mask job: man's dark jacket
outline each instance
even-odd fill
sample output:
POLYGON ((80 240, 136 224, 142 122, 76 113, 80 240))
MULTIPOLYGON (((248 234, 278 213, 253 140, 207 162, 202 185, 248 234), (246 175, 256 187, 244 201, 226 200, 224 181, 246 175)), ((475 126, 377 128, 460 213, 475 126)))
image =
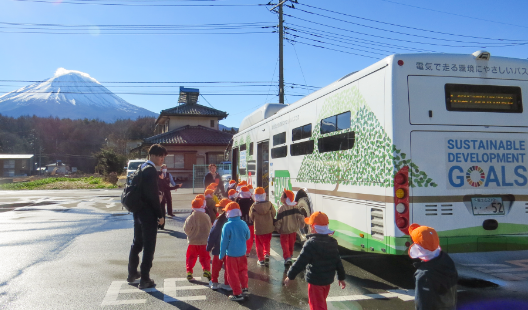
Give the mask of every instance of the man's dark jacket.
POLYGON ((415 304, 417 310, 447 310, 456 309, 457 295, 457 286, 458 274, 454 263, 447 253, 442 251, 438 257, 426 262, 418 262, 414 264, 417 269, 415 273, 416 284, 415 293, 415 304))
POLYGON ((306 269, 305 278, 308 283, 321 286, 329 285, 334 282, 335 273, 337 270, 338 280, 345 280, 345 271, 339 254, 337 241, 328 235, 324 234, 310 234, 304 245, 296 262, 290 268, 286 276, 292 281, 301 272, 306 269))
POLYGON ((252 226, 254 224, 252 219, 250 218, 249 213, 252 205, 254 204, 254 200, 251 198, 240 198, 240 197, 235 200, 239 204, 242 215, 241 218, 248 226, 252 226))
POLYGON ((146 164, 148 165, 142 170, 141 180, 142 196, 143 207, 147 212, 151 212, 156 215, 157 218, 163 218, 164 216, 162 211, 160 202, 159 197, 160 193, 158 185, 158 172, 155 167, 150 164, 146 164))
POLYGON ((222 229, 224 225, 227 221, 228 220, 225 212, 219 216, 214 224, 211 229, 208 239, 206 249, 208 251, 212 251, 212 255, 219 255, 220 253, 220 249, 222 229))

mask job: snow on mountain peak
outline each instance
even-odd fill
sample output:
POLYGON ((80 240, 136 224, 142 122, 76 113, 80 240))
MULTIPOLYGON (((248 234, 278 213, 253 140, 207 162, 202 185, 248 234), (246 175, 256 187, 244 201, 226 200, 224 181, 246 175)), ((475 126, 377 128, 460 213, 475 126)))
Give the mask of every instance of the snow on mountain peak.
POLYGON ((68 70, 64 68, 60 67, 62 68, 58 68, 55 73, 54 78, 58 78, 58 77, 66 75, 71 74, 79 75, 85 78, 89 79, 93 82, 100 84, 96 79, 91 77, 89 74, 75 70, 68 70))

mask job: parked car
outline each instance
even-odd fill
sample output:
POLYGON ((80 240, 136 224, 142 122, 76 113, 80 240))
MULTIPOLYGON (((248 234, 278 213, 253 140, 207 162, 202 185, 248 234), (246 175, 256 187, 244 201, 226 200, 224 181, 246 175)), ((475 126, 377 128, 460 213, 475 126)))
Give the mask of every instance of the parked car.
POLYGON ((136 171, 141 164, 145 162, 145 160, 142 160, 138 159, 136 160, 129 160, 126 169, 127 176, 126 183, 128 185, 130 185, 131 181, 131 180, 130 176, 136 171))

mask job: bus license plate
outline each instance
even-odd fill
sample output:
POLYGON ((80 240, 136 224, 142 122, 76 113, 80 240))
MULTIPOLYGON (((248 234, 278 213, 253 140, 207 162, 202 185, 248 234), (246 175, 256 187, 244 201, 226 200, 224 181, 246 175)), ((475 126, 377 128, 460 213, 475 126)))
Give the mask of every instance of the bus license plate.
POLYGON ((471 198, 472 207, 474 215, 503 215, 505 214, 504 210, 504 206, 502 202, 502 197, 479 197, 477 198, 471 198))

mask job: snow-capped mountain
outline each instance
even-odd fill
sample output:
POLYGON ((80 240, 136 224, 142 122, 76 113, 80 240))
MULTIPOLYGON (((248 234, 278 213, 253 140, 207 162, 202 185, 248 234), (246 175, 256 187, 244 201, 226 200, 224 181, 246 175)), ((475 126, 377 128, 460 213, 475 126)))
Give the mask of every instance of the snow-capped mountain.
POLYGON ((98 119, 109 122, 119 119, 135 119, 142 116, 158 117, 156 113, 150 111, 131 104, 114 94, 87 73, 59 68, 53 77, 45 81, 32 84, 1 96, 0 97, 0 114, 15 117, 25 115, 45 117, 51 116, 60 118, 83 119, 98 119))

